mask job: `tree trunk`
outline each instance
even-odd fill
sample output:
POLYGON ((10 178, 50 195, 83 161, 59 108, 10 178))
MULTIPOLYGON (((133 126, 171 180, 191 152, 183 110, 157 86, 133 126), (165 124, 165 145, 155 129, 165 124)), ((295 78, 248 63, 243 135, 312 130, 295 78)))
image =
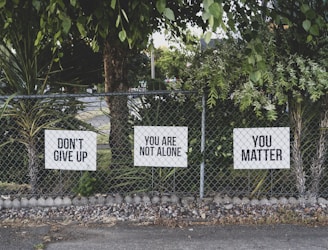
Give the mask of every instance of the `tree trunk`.
POLYGON ((302 196, 305 194, 306 188, 306 176, 303 165, 302 153, 301 149, 302 143, 302 132, 303 128, 302 109, 302 104, 294 100, 290 100, 289 102, 289 106, 291 115, 291 122, 293 126, 293 137, 292 152, 293 170, 295 174, 296 180, 296 185, 299 195, 302 196))
POLYGON ((324 163, 326 159, 328 150, 327 148, 328 146, 328 95, 327 95, 322 106, 323 106, 323 112, 321 116, 319 131, 319 139, 317 145, 317 149, 315 157, 312 164, 311 165, 311 184, 310 191, 312 196, 317 197, 319 193, 319 185, 322 175, 324 168, 324 163))
POLYGON ((30 139, 27 145, 26 144, 28 155, 28 165, 30 181, 31 190, 32 194, 37 194, 38 192, 38 181, 39 163, 38 154, 36 146, 36 144, 33 139, 30 139))
POLYGON ((122 44, 112 44, 106 40, 104 48, 104 66, 105 88, 105 92, 118 94, 114 96, 107 96, 106 101, 109 108, 110 118, 110 126, 109 145, 111 149, 112 158, 111 162, 111 166, 117 166, 122 164, 126 165, 131 163, 132 158, 131 151, 131 146, 129 140, 129 134, 130 130, 128 120, 129 116, 127 102, 127 95, 119 95, 118 92, 124 92, 128 91, 128 84, 126 79, 127 71, 125 63, 128 53, 128 49, 122 44))

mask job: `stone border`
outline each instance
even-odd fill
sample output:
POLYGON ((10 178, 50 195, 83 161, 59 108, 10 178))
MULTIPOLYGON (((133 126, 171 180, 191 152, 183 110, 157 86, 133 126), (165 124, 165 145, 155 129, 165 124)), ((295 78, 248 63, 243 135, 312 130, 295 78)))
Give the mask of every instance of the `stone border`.
POLYGON ((214 203, 217 205, 222 205, 228 209, 232 208, 235 205, 257 205, 261 206, 280 205, 313 205, 317 204, 327 206, 328 204, 328 200, 324 198, 297 198, 293 197, 285 198, 287 197, 274 198, 276 197, 257 199, 254 198, 250 199, 244 196, 244 198, 223 196, 218 194, 213 197, 210 197, 202 199, 189 196, 179 198, 178 196, 174 195, 152 196, 144 195, 128 195, 124 197, 119 194, 114 195, 83 197, 71 197, 67 196, 54 198, 50 197, 42 197, 38 198, 34 197, 28 198, 13 198, 1 196, 0 201, 0 209, 18 209, 23 208, 46 207, 80 206, 91 205, 99 205, 110 206, 123 203, 130 204, 159 204, 163 205, 168 204, 180 204, 184 205, 207 203, 205 204, 214 203))

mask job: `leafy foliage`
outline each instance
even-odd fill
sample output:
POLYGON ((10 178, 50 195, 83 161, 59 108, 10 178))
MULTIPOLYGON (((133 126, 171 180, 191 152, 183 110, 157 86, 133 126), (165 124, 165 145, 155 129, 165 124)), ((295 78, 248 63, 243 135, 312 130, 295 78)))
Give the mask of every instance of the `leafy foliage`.
POLYGON ((96 178, 92 177, 89 172, 85 172, 80 179, 79 182, 78 186, 76 187, 74 191, 79 195, 84 196, 89 196, 93 194, 95 190, 95 188, 96 178))

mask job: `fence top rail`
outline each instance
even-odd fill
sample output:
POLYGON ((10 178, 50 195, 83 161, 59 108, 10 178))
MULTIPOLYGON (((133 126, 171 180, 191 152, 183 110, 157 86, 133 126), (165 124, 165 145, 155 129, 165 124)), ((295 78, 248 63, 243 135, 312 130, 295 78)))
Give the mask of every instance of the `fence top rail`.
POLYGON ((91 97, 95 97, 116 96, 128 96, 132 95, 136 96, 149 95, 158 95, 179 94, 190 94, 197 93, 197 91, 183 90, 157 90, 155 91, 138 91, 116 92, 94 93, 90 93, 68 94, 55 94, 33 95, 0 95, 0 100, 5 100, 9 98, 16 99, 43 99, 48 98, 52 99, 56 98, 60 99, 61 98, 70 98, 91 97))

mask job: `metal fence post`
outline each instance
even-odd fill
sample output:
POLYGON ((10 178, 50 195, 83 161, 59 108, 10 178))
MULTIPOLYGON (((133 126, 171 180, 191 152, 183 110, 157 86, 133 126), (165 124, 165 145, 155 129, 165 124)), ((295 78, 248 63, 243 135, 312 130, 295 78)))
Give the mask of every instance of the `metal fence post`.
POLYGON ((204 196, 204 181, 205 163, 205 115, 206 103, 206 99, 205 94, 206 96, 205 90, 202 97, 202 106, 201 125, 201 151, 202 159, 200 167, 200 198, 202 199, 204 196))

